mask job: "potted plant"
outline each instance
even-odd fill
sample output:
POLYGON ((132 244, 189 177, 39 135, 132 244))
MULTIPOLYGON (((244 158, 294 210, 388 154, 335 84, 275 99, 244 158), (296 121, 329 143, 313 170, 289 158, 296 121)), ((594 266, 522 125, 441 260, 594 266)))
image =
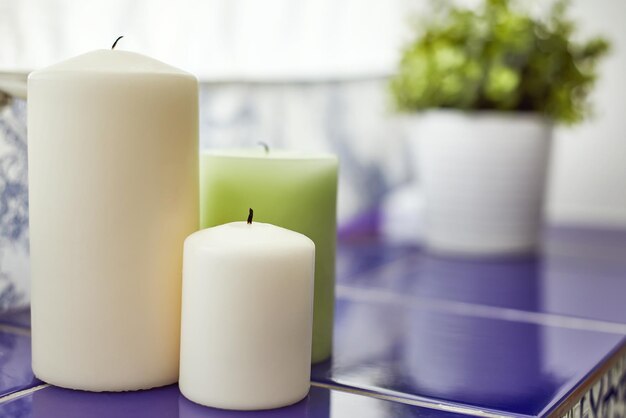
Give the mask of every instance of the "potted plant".
POLYGON ((438 1, 415 38, 403 51, 397 74, 390 80, 390 89, 397 110, 414 114, 411 124, 417 144, 415 155, 419 179, 424 188, 425 206, 424 243, 434 250, 473 255, 516 253, 535 249, 538 239, 553 123, 574 124, 589 115, 588 95, 595 81, 598 60, 607 52, 608 42, 601 37, 578 43, 573 40, 576 27, 567 16, 567 1, 557 1, 550 7, 546 16, 533 16, 519 0, 484 0, 479 7, 469 9, 438 1))

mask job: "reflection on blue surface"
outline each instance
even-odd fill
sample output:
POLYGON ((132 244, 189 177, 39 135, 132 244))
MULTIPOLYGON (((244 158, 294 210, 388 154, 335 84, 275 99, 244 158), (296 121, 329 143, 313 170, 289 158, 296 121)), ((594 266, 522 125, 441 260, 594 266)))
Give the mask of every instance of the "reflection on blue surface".
MULTIPOLYGON (((349 293, 337 302, 334 356, 331 361, 314 367, 312 377, 314 381, 393 395, 409 399, 424 400, 435 404, 441 401, 470 408, 493 411, 502 414, 538 415, 562 398, 583 381, 586 374, 604 360, 608 353, 620 346, 622 335, 544 326, 503 320, 460 315, 422 308, 418 302, 413 305, 407 304, 406 298, 361 301, 349 299, 349 293)), ((527 292, 526 303, 533 303, 533 292, 527 292)))
POLYGON ((0 405, 0 417, 23 418, 202 418, 247 418, 256 417, 295 418, 365 417, 376 418, 394 417, 449 418, 462 418, 462 415, 434 410, 347 393, 332 391, 322 388, 312 387, 308 397, 296 404, 284 408, 262 411, 229 411, 205 407, 194 403, 183 397, 176 385, 145 391, 118 393, 93 393, 50 387, 0 405))
POLYGON ((132 418, 140 416, 159 418, 174 417, 178 416, 178 389, 176 385, 147 391, 116 393, 96 393, 70 390, 55 387, 51 387, 32 393, 32 415, 24 415, 36 418, 66 418, 103 417, 132 418))
POLYGON ((541 261, 536 257, 484 260, 477 260, 442 257, 425 253, 421 256, 418 262, 407 269, 407 276, 412 278, 412 293, 421 297, 430 298, 438 298, 484 304, 495 306, 533 311, 539 310, 540 304, 540 283, 541 261))
POLYGON ((31 350, 30 337, 23 335, 18 335, 4 332, 0 332, 0 396, 6 395, 26 388, 34 386, 39 383, 35 378, 32 372, 30 361, 31 357, 31 350))
POLYGON ((5 418, 27 418, 32 417, 32 397, 28 396, 24 396, 11 401, 0 404, 0 417, 5 418))
POLYGON ((436 398, 454 400, 480 407, 518 413, 537 413, 550 402, 558 388, 558 383, 542 365, 541 328, 530 324, 513 324, 506 321, 488 320, 435 313, 428 311, 420 311, 407 317, 407 332, 400 362, 407 366, 408 388, 411 393, 420 393, 436 398))
POLYGON ((339 274, 337 282, 340 287, 375 289, 381 289, 415 297, 485 305, 495 307, 584 318, 624 324, 621 332, 626 333, 626 310, 622 296, 626 293, 626 258, 614 254, 617 246, 626 255, 626 234, 624 232, 621 246, 612 244, 600 253, 597 247, 576 247, 559 252, 564 246, 562 242, 548 243, 551 250, 542 255, 512 258, 482 259, 478 260, 439 256, 423 252, 415 248, 395 249, 393 257, 378 257, 372 256, 377 244, 383 254, 388 250, 384 243, 370 241, 366 248, 358 246, 351 248, 350 257, 338 262, 346 272, 361 268, 368 262, 371 268, 359 274, 339 274), (349 265, 351 259, 360 260, 354 268, 349 265))
MULTIPOLYGON (((462 417, 437 409, 441 403, 466 409, 489 411, 502 415, 542 415, 553 410, 572 390, 579 389, 586 376, 599 368, 612 352, 624 342, 619 321, 626 331, 626 310, 623 299, 626 292, 626 262, 614 251, 626 242, 626 234, 622 234, 619 243, 613 234, 603 251, 598 250, 604 235, 594 235, 595 249, 591 251, 588 244, 573 246, 571 234, 566 236, 567 247, 559 253, 559 246, 553 246, 546 256, 475 261, 442 257, 421 252, 414 248, 384 245, 371 239, 340 246, 334 358, 313 368, 314 383, 357 392, 349 393, 314 386, 306 399, 290 407, 262 412, 236 412, 203 407, 186 400, 174 386, 142 392, 97 394, 50 387, 0 405, 0 417, 72 418, 77 417, 184 417, 251 416, 302 417, 373 417, 406 416, 441 418, 462 417), (581 322, 578 327, 554 327, 555 321, 545 322, 546 315, 510 317, 511 309, 518 313, 545 312, 615 321, 610 333, 594 331, 598 323, 581 322), (408 405, 402 400, 430 405, 434 410, 408 405), (392 401, 376 399, 372 396, 391 396, 392 401)), ((23 328, 28 326, 28 312, 0 317, 0 326, 18 333, 0 333, 0 395, 35 386, 30 366, 30 339, 23 328)), ((589 407, 593 402, 600 416, 625 416, 597 407, 609 401, 621 405, 626 386, 625 358, 583 402, 589 407)))
POLYGON ((330 405, 330 391, 313 388, 308 397, 301 401, 293 405, 278 409, 259 411, 231 411, 205 407, 192 402, 180 395, 179 398, 179 418, 238 418, 251 417, 302 418, 324 418, 329 417, 330 405))

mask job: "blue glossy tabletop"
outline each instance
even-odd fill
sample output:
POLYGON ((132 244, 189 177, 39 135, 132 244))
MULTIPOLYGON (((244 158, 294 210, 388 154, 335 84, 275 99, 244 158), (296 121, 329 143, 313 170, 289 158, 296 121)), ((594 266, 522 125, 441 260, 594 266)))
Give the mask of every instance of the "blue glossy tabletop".
POLYGON ((52 387, 48 387, 0 405, 0 417, 25 418, 184 418, 249 418, 253 417, 296 418, 363 417, 380 418, 393 416, 435 418, 461 418, 462 415, 438 411, 321 388, 313 387, 307 398, 296 404, 283 408, 264 411, 229 411, 205 407, 189 401, 180 394, 176 385, 146 391, 123 393, 88 393, 52 387))
POLYGON ((333 359, 312 368, 312 391, 304 401, 286 408, 261 412, 233 412, 202 407, 183 398, 175 386, 140 392, 95 394, 44 386, 33 377, 30 365, 29 311, 0 314, 0 417, 70 418, 75 417, 158 417, 268 416, 277 417, 375 417, 414 416, 433 418, 452 418, 464 416, 560 416, 582 396, 593 395, 575 404, 591 416, 624 416, 626 409, 603 409, 602 403, 626 402, 626 356, 624 340, 626 333, 626 232, 560 228, 549 230, 541 253, 512 258, 474 260, 430 254, 418 248, 386 244, 378 238, 365 235, 339 242, 337 265, 337 296, 333 359), (588 390, 602 377, 594 391, 588 390))
POLYGON ((0 331, 0 397, 37 385, 39 382, 34 376, 32 372, 30 363, 31 359, 31 348, 30 337, 27 332, 12 332, 0 331))
POLYGON ((585 381, 585 377, 618 350, 624 342, 624 335, 541 325, 500 319, 468 316, 408 303, 400 298, 352 300, 342 298, 337 301, 334 356, 331 360, 313 368, 313 381, 357 389, 368 392, 429 403, 435 408, 441 403, 453 405, 468 413, 490 412, 499 415, 542 416, 585 381))
MULTIPOLYGON (((354 294, 356 289, 376 294, 401 294, 425 303, 440 301, 458 309, 471 308, 468 304, 492 307, 508 309, 511 317, 549 323, 572 323, 581 324, 593 330, 602 329, 626 334, 626 309, 624 299, 626 292, 626 231, 606 231, 589 229, 555 228, 547 231, 543 249, 537 253, 515 257, 472 259, 431 254, 418 248, 395 250, 396 257, 383 261, 369 256, 371 269, 360 274, 338 276, 338 294, 354 294), (543 317, 522 314, 524 312, 547 314, 543 317)), ((367 244, 361 243, 356 248, 369 246, 368 251, 362 251, 363 258, 380 248, 387 252, 393 251, 380 240, 372 239, 367 244)), ((358 259, 353 249, 351 256, 358 259)))

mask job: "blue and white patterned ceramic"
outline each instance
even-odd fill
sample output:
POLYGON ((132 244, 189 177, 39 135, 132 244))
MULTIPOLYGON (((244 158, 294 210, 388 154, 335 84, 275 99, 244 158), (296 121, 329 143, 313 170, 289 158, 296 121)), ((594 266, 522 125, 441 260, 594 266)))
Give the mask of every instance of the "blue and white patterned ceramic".
POLYGON ((13 99, 0 108, 0 309, 4 310, 17 307, 28 303, 29 293, 28 190, 27 183, 27 170, 26 115, 26 101, 18 99, 13 99))

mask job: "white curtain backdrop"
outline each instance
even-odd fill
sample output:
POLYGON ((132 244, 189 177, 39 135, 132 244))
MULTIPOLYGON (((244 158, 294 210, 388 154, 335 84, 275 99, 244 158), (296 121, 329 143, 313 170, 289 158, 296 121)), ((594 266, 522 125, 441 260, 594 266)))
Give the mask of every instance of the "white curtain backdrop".
POLYGON ((315 79, 389 74, 393 69, 397 55, 397 44, 402 36, 405 5, 399 0, 155 0, 0 0, 0 68, 37 68, 89 50, 109 47, 118 35, 126 35, 119 48, 139 51, 191 71, 203 80, 315 79))

